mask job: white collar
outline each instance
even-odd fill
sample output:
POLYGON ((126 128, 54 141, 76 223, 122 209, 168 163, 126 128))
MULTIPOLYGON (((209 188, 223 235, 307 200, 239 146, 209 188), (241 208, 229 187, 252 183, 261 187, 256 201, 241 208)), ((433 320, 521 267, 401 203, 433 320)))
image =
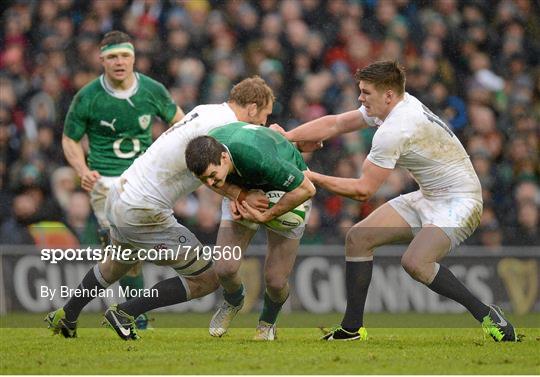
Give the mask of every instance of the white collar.
POLYGON ((133 83, 129 89, 123 90, 118 90, 113 88, 107 80, 104 73, 100 77, 100 82, 105 91, 110 95, 116 98, 121 99, 125 99, 129 101, 129 98, 133 96, 137 91, 139 87, 139 81, 140 81, 138 73, 134 73, 135 78, 133 83))

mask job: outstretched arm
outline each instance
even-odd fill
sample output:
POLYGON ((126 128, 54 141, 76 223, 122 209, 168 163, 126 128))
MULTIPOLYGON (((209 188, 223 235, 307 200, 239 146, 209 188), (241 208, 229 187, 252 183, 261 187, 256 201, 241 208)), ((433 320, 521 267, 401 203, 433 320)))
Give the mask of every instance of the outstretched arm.
POLYGON ((345 178, 329 176, 314 172, 308 172, 307 175, 315 184, 329 191, 339 195, 344 196, 361 201, 366 201, 375 193, 386 179, 393 169, 381 168, 370 161, 366 159, 362 167, 362 174, 360 178, 345 178))
POLYGON ((341 134, 350 132, 367 127, 367 126, 359 110, 355 110, 336 115, 328 115, 303 124, 290 131, 286 132, 280 127, 271 126, 271 128, 281 133, 290 141, 308 141, 319 142, 336 136, 341 134))

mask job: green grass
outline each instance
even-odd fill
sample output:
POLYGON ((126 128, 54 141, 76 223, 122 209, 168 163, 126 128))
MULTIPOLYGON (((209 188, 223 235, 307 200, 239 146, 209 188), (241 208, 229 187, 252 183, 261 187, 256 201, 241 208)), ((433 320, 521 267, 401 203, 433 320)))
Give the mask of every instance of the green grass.
POLYGON ((521 343, 496 343, 484 337, 480 328, 468 315, 448 315, 388 314, 368 315, 366 319, 370 338, 367 342, 318 342, 320 332, 316 327, 321 324, 329 325, 339 322, 340 315, 287 314, 281 317, 279 323, 278 340, 274 342, 256 342, 251 340, 257 315, 240 315, 235 327, 222 339, 214 339, 209 336, 206 328, 210 314, 156 314, 155 330, 142 332, 142 340, 125 342, 119 339, 111 330, 95 327, 101 318, 94 314, 82 315, 78 339, 65 339, 51 335, 41 322, 43 315, 29 314, 12 314, 0 318, 0 373, 5 374, 540 374, 540 314, 509 318, 520 327, 518 332, 527 335, 521 343))

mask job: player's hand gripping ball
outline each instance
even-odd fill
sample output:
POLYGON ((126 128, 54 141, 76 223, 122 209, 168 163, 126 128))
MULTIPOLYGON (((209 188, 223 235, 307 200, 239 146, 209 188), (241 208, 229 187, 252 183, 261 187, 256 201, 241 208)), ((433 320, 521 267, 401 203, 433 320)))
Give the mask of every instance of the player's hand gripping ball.
MULTIPOLYGON (((305 217, 305 208, 303 204, 300 205, 288 212, 283 214, 272 220, 266 223, 266 225, 273 229, 278 230, 288 230, 300 226, 304 223, 305 217)), ((270 191, 265 193, 269 201, 269 209, 278 202, 285 193, 286 192, 280 191, 270 191)))

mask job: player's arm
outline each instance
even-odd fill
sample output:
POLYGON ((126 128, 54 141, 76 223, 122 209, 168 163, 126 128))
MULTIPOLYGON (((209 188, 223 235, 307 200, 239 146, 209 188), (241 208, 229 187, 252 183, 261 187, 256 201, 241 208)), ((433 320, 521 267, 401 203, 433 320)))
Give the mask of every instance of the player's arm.
POLYGON ((290 131, 286 132, 278 126, 272 125, 271 128, 281 133, 290 141, 306 141, 319 142, 336 136, 342 134, 365 128, 368 126, 359 110, 353 110, 342 114, 325 116, 303 124, 290 131))
POLYGON ((233 184, 225 182, 222 187, 218 188, 213 186, 205 185, 213 191, 221 195, 226 197, 234 202, 241 202, 246 201, 253 207, 259 210, 263 210, 268 208, 269 201, 263 191, 257 190, 247 190, 243 188, 233 184))
POLYGON ((86 191, 91 191, 94 185, 101 177, 99 172, 90 170, 87 164, 84 151, 80 141, 87 132, 87 125, 90 124, 89 113, 93 113, 82 91, 80 91, 75 96, 71 104, 65 119, 62 140, 62 145, 65 157, 69 164, 75 169, 81 180, 81 185, 86 191))
POLYGON ((291 191, 286 193, 275 205, 263 212, 261 212, 251 206, 245 201, 238 205, 238 209, 243 218, 260 223, 265 223, 293 209, 302 203, 313 197, 316 193, 316 189, 310 179, 305 176, 301 184, 291 191))
POLYGON ((185 115, 182 109, 178 106, 176 106, 176 113, 172 120, 169 122, 169 126, 171 126, 180 121, 184 118, 185 115))
POLYGON ((86 191, 91 191, 94 185, 100 178, 99 172, 90 170, 87 164, 83 148, 80 141, 73 140, 63 133, 62 140, 62 145, 65 157, 69 164, 75 169, 81 180, 81 185, 86 191))
POLYGON ((361 201, 366 201, 376 192, 389 175, 393 169, 381 168, 367 159, 363 162, 362 170, 362 174, 360 178, 345 178, 329 176, 314 172, 308 172, 307 174, 312 181, 317 185, 329 191, 339 195, 344 196, 361 201))

